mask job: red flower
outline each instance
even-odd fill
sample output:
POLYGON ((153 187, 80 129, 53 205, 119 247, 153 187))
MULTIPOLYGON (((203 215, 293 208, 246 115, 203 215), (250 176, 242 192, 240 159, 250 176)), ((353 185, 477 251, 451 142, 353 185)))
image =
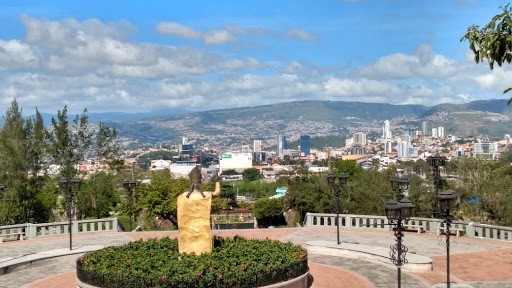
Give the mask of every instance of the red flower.
POLYGON ((298 254, 294 252, 292 255, 292 257, 296 257, 297 255, 298 254))
POLYGON ((234 247, 234 243, 230 243, 232 244, 229 246, 234 247))
POLYGON ((196 276, 199 277, 203 274, 200 273, 197 273, 196 276))
POLYGON ((81 256, 80 261, 83 262, 84 260, 83 256, 82 258, 81 256))
POLYGON ((222 275, 218 275, 218 279, 222 280, 223 279, 222 275))
POLYGON ((162 281, 163 279, 164 281, 168 278, 164 275, 162 275, 161 279, 162 277, 162 281))

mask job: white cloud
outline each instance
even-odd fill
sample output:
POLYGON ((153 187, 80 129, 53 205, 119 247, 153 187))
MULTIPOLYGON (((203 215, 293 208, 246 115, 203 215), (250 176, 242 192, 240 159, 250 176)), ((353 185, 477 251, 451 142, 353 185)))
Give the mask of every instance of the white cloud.
POLYGON ((420 45, 415 50, 415 55, 406 55, 401 53, 393 54, 378 59, 374 64, 356 68, 350 75, 358 77, 366 77, 380 79, 393 79, 421 77, 434 78, 440 78, 453 76, 454 74, 458 73, 457 62, 438 54, 432 55, 430 45, 420 45))
POLYGON ((305 41, 310 41, 312 42, 319 41, 319 38, 316 36, 310 33, 305 30, 296 29, 292 29, 287 31, 287 37, 294 39, 305 41))
POLYGON ((191 27, 185 26, 178 23, 172 22, 163 22, 156 25, 156 30, 163 35, 170 36, 174 36, 183 38, 191 40, 195 40, 200 39, 201 35, 201 33, 193 28, 191 27))
POLYGON ((292 63, 288 66, 283 68, 281 72, 285 74, 298 74, 302 72, 303 70, 303 68, 301 64, 297 61, 292 61, 292 63))
POLYGON ((217 30, 210 30, 203 33, 201 37, 204 44, 207 45, 217 45, 221 44, 234 43, 237 41, 234 35, 231 33, 225 30, 219 29, 215 29, 217 30))
POLYGON ((0 40, 0 71, 12 71, 30 68, 36 68, 39 64, 39 60, 30 46, 17 40, 5 41, 0 40))

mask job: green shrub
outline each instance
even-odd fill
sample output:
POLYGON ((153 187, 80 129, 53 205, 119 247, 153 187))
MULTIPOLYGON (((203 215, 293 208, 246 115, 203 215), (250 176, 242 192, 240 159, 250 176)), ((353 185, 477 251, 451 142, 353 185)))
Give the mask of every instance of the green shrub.
POLYGON ((101 287, 252 287, 263 286, 297 277, 307 272, 307 252, 300 246, 275 240, 247 240, 241 237, 236 236, 232 238, 213 237, 213 252, 199 255, 178 253, 178 247, 177 240, 168 238, 135 241, 122 246, 111 247, 88 253, 77 260, 77 276, 84 283, 101 287))
POLYGON ((285 219, 283 215, 283 207, 280 199, 274 199, 262 198, 264 199, 257 200, 254 205, 254 210, 255 218, 257 219, 259 227, 266 227, 271 226, 286 225, 285 219))

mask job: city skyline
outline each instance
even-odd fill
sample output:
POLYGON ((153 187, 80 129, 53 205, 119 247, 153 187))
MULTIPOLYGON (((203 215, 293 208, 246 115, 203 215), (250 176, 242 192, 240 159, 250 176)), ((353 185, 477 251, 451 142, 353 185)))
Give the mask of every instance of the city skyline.
POLYGON ((460 38, 471 24, 485 25, 499 11, 499 2, 459 0, 419 2, 397 1, 352 1, 313 2, 304 1, 266 1, 233 3, 225 1, 195 3, 158 1, 149 3, 108 1, 44 1, 3 1, 0 16, 0 70, 0 108, 4 112, 14 97, 27 110, 37 106, 41 112, 52 113, 66 105, 71 113, 79 113, 85 108, 92 112, 145 112, 160 109, 186 109, 195 111, 235 107, 243 107, 302 100, 356 101, 382 103, 435 105, 441 103, 461 103, 479 99, 508 98, 501 93, 510 83, 510 67, 506 65, 491 72, 485 63, 475 64, 466 42, 460 43, 460 38))

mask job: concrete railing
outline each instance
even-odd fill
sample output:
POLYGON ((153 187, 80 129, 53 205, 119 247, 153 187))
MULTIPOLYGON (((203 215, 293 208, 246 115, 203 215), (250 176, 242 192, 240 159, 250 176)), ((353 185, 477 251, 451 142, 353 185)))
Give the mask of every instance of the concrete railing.
MULTIPOLYGON (((3 240, 8 239, 13 239, 17 237, 19 233, 24 233, 24 239, 31 239, 49 237, 64 235, 69 235, 69 222, 55 222, 49 223, 33 224, 29 223, 13 225, 0 226, 0 234, 3 240)), ((82 220, 72 221, 71 229, 73 235, 78 235, 90 233, 107 232, 118 232, 118 218, 104 218, 106 219, 82 220)))
MULTIPOLYGON (((476 238, 512 242, 512 227, 496 226, 470 222, 453 221, 451 229, 456 229, 463 230, 465 235, 470 238, 476 238)), ((355 229, 365 229, 391 231, 392 227, 385 216, 369 215, 339 214, 340 227, 355 229)), ((314 213, 306 213, 304 224, 305 227, 336 227, 336 214, 314 213)), ((431 233, 437 233, 437 227, 444 227, 443 219, 425 218, 412 218, 405 224, 418 226, 422 226, 424 231, 431 233)))

